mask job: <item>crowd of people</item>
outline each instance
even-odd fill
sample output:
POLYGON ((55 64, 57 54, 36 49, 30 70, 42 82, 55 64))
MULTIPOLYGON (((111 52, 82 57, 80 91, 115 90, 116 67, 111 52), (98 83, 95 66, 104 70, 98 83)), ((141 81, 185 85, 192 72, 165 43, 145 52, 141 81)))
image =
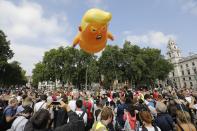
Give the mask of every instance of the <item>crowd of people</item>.
POLYGON ((17 90, 0 90, 0 131, 78 131, 196 131, 197 123, 197 94, 193 89, 185 88, 174 88, 170 87, 161 89, 156 88, 151 90, 141 89, 130 89, 126 86, 116 90, 106 90, 102 89, 91 91, 93 90, 82 91, 75 89, 69 91, 63 88, 54 90, 40 90, 36 89, 20 88, 17 90))

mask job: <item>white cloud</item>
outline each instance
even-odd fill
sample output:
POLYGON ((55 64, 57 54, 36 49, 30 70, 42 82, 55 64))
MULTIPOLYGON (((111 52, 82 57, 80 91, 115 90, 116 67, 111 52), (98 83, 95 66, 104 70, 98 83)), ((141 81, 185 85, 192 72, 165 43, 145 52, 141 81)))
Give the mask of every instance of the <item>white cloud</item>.
POLYGON ((174 0, 176 3, 177 1, 177 3, 184 12, 189 13, 193 15, 197 15, 197 1, 195 0, 174 0))
POLYGON ((190 13, 194 15, 197 15, 197 1, 195 0, 178 0, 181 5, 181 8, 185 11, 190 13))
POLYGON ((31 72, 34 67, 34 65, 38 62, 42 60, 42 56, 43 56, 45 51, 47 50, 43 48, 29 46, 24 44, 21 44, 20 46, 13 44, 12 43, 11 48, 14 49, 15 56, 14 54, 14 60, 16 60, 20 62, 25 69, 27 73, 27 75, 31 75, 31 72))
POLYGON ((26 1, 21 1, 21 3, 14 4, 10 1, 2 0, 0 2, 0 29, 2 29, 8 37, 8 40, 11 40, 11 47, 15 54, 13 60, 16 60, 20 62, 22 67, 26 70, 28 75, 31 74, 31 71, 35 63, 42 60, 42 56, 45 51, 53 47, 57 47, 60 45, 65 45, 66 40, 65 36, 70 36, 71 32, 67 18, 63 15, 59 15, 53 14, 49 17, 45 16, 42 6, 37 3, 26 1))
POLYGON ((175 39, 176 39, 175 35, 169 34, 164 34, 163 32, 157 31, 151 31, 145 34, 139 35, 134 35, 130 34, 126 36, 126 40, 133 42, 131 43, 139 44, 143 44, 141 43, 148 45, 150 45, 156 47, 161 47, 162 45, 166 45, 168 41, 170 38, 175 39))

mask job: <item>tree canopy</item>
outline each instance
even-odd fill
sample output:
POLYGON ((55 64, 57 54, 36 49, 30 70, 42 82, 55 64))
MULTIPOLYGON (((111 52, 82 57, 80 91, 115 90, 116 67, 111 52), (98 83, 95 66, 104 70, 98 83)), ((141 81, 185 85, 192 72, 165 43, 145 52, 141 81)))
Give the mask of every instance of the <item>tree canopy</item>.
POLYGON ((94 55, 83 52, 85 51, 80 50, 70 47, 60 47, 57 49, 52 49, 46 52, 42 61, 38 63, 33 71, 33 81, 35 85, 40 81, 46 80, 50 80, 55 81, 56 79, 60 80, 64 83, 67 82, 71 82, 79 87, 85 85, 86 74, 87 72, 87 78, 89 85, 92 82, 101 82, 101 75, 104 75, 104 84, 109 87, 113 82, 115 80, 122 82, 126 81, 133 82, 137 84, 144 83, 151 83, 149 82, 158 79, 163 80, 167 77, 169 72, 173 69, 173 65, 166 60, 159 49, 149 48, 150 47, 144 48, 140 48, 139 46, 131 44, 129 41, 125 41, 125 42, 122 48, 115 46, 108 45, 102 53, 98 58, 94 55))
POLYGON ((21 84, 21 85, 26 83, 25 72, 20 66, 20 63, 16 61, 14 61, 10 63, 8 63, 8 59, 9 61, 14 55, 13 51, 10 48, 10 40, 9 42, 6 38, 6 36, 2 30, 0 30, 0 85, 4 86, 15 85, 21 84))

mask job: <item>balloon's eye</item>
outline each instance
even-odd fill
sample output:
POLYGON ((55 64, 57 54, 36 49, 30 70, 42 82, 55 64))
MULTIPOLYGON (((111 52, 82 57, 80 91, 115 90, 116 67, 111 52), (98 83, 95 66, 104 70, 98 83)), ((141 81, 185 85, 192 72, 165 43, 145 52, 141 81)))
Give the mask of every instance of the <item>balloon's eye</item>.
POLYGON ((96 32, 96 28, 93 28, 92 26, 91 30, 92 32, 96 32))
POLYGON ((105 25, 103 28, 102 26, 102 30, 106 30, 106 29, 105 25))
POLYGON ((96 29, 92 29, 93 32, 96 32, 96 29))

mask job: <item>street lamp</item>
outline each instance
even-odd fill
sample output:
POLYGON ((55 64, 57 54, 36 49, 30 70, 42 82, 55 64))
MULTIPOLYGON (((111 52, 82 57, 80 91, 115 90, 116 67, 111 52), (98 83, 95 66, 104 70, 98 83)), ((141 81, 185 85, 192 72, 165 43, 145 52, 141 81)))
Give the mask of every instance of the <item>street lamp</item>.
POLYGON ((86 76, 85 80, 86 78, 85 85, 85 90, 87 90, 87 77, 88 65, 86 67, 86 76))

